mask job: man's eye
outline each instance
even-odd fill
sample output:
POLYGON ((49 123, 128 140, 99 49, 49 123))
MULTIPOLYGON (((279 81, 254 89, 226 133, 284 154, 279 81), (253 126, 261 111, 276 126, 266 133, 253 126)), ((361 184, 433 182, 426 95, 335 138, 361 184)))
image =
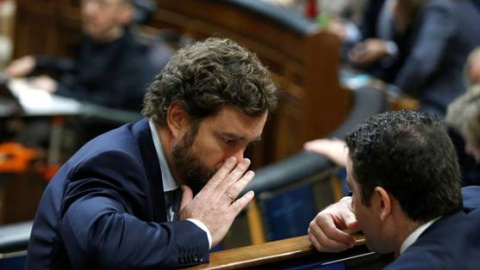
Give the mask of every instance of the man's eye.
POLYGON ((228 145, 233 144, 237 141, 233 139, 224 139, 224 141, 223 139, 224 143, 228 145))

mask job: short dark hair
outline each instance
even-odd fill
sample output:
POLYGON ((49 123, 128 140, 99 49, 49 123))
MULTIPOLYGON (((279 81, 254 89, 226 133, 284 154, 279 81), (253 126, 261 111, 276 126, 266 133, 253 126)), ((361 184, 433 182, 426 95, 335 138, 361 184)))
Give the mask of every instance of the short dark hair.
POLYGON ((174 102, 178 102, 187 112, 192 120, 196 121, 217 113, 223 105, 232 105, 250 116, 260 116, 266 111, 271 112, 275 109, 277 101, 277 91, 270 77, 268 70, 263 66, 255 55, 231 40, 227 39, 209 38, 203 42, 199 42, 180 50, 157 76, 149 88, 144 101, 143 114, 151 118, 156 124, 165 125, 168 107, 174 102))
POLYGON ((455 150, 444 126, 439 120, 418 112, 410 111, 385 112, 384 113, 373 116, 357 126, 346 138, 349 154, 353 164, 353 175, 360 188, 363 205, 370 206, 371 197, 375 187, 380 186, 392 194, 399 202, 403 210, 409 218, 415 221, 425 222, 437 217, 455 212, 462 208, 461 183, 459 167, 455 150))

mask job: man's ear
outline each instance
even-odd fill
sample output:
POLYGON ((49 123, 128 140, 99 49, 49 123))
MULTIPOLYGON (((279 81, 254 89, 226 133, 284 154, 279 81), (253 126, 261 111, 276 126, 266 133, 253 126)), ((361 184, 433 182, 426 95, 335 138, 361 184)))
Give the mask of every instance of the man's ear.
POLYGON ((183 107, 177 102, 174 102, 169 106, 166 117, 167 125, 171 133, 173 138, 178 139, 185 133, 188 128, 189 122, 189 118, 187 113, 183 107))
POLYGON ((379 218, 381 221, 385 221, 392 213, 392 207, 393 199, 390 193, 383 188, 384 187, 379 187, 377 186, 374 190, 375 199, 372 203, 376 203, 379 210, 379 218))

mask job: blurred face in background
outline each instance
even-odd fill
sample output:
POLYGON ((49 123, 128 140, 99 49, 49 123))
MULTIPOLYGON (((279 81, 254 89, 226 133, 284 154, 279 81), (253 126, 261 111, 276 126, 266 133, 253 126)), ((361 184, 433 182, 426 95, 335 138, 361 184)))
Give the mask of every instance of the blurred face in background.
POLYGON ((472 134, 471 130, 469 135, 468 133, 465 137, 464 135, 465 143, 465 152, 471 156, 475 159, 476 163, 480 163, 480 145, 479 147, 477 142, 476 144, 476 140, 478 136, 475 136, 475 133, 472 134))
POLYGON ((133 15, 133 6, 125 0, 81 0, 82 29, 85 34, 97 41, 102 42, 108 42, 114 40, 122 35, 124 26, 129 23, 133 15))
POLYGON ((472 85, 480 84, 480 50, 479 50, 472 61, 469 72, 469 79, 472 85))

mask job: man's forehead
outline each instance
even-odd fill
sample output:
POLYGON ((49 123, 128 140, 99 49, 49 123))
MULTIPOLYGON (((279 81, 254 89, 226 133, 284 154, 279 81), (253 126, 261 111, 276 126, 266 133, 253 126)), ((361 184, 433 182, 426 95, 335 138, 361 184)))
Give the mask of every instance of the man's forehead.
POLYGON ((232 106, 223 106, 217 115, 213 116, 210 123, 214 125, 216 132, 221 134, 244 138, 250 141, 258 139, 261 136, 268 114, 266 111, 263 115, 255 116, 250 116, 246 114, 242 111, 232 106))

